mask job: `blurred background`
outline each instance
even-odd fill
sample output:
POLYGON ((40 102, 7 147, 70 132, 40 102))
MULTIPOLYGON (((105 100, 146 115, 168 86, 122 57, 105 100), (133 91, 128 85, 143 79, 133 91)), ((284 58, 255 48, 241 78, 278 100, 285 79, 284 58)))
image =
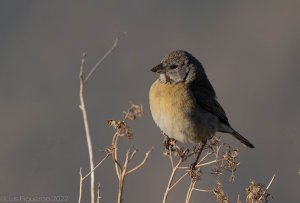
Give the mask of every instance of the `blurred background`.
MULTIPOLYGON (((79 69, 82 52, 87 52, 86 70, 92 67, 112 45, 116 36, 128 32, 120 40, 117 47, 90 79, 86 87, 86 102, 91 129, 94 150, 95 162, 99 161, 103 156, 100 150, 110 145, 113 132, 105 123, 108 119, 119 119, 124 111, 130 106, 130 102, 143 105, 145 113, 141 119, 129 123, 135 134, 134 139, 121 141, 122 146, 132 145, 139 149, 137 161, 141 160, 148 149, 155 148, 144 167, 127 177, 125 185, 124 202, 161 202, 171 169, 169 160, 162 156, 163 147, 161 134, 151 118, 148 102, 148 92, 150 86, 157 76, 148 70, 159 63, 165 54, 173 50, 182 49, 190 52, 202 62, 232 125, 257 147, 252 150, 244 148, 239 142, 226 134, 220 134, 223 140, 240 149, 239 164, 236 183, 228 183, 229 172, 224 174, 224 189, 235 203, 238 193, 243 199, 250 179, 267 184, 275 173, 276 177, 269 191, 272 195, 271 202, 299 202, 300 180, 298 173, 300 166, 299 142, 300 98, 299 88, 300 84, 300 35, 299 16, 300 2, 291 0, 242 1, 141 1, 137 0, 113 1, 27 1, 1 0, 0 5, 0 110, 0 195, 2 199, 6 196, 63 195, 68 196, 68 202, 77 202, 79 187, 79 167, 86 173, 89 169, 88 154, 81 113, 79 109, 79 69)), ((108 160, 96 172, 96 182, 102 185, 102 202, 116 202, 117 181, 112 162, 108 160)), ((183 202, 188 185, 183 184, 170 193, 170 202, 183 202)), ((215 202, 214 197, 207 193, 193 193, 192 202, 215 202)), ((201 189, 210 189, 212 184, 209 176, 204 176, 200 183, 201 189)), ((83 203, 89 200, 89 182, 84 182, 83 203)))

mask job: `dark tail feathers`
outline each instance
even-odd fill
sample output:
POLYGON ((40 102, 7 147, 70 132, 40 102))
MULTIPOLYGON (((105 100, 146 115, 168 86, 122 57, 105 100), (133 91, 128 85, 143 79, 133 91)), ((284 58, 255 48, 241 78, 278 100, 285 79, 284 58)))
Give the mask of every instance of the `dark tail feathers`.
POLYGON ((231 134, 242 143, 248 147, 250 148, 254 148, 254 145, 240 134, 236 131, 234 130, 235 131, 231 134))

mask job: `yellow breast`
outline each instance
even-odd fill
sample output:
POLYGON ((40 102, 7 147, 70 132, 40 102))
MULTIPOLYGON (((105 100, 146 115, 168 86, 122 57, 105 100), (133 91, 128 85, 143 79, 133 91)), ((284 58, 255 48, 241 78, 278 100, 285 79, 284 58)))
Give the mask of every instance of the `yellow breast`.
POLYGON ((162 84, 158 80, 153 83, 150 89, 149 98, 150 96, 150 107, 153 118, 155 122, 160 128, 161 130, 169 136, 183 142, 188 141, 183 131, 187 128, 191 127, 191 123, 189 120, 189 115, 195 107, 195 100, 189 91, 187 85, 183 83, 171 84, 162 84))

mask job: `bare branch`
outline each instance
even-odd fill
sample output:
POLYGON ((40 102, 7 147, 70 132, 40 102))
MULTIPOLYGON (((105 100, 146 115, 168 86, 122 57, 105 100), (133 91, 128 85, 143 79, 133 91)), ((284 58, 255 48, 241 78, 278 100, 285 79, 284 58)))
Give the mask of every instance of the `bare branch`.
POLYGON ((154 148, 151 149, 146 153, 144 158, 142 162, 132 169, 126 172, 126 176, 127 175, 135 171, 145 164, 145 163, 147 160, 149 156, 149 155, 153 149, 154 148))
POLYGON ((268 190, 272 183, 275 177, 275 174, 274 174, 267 187, 266 186, 266 190, 268 190))
POLYGON ((118 200, 117 202, 120 203, 122 202, 123 191, 124 181, 126 173, 128 166, 129 160, 130 148, 129 148, 126 153, 123 168, 121 168, 119 179, 118 200))
POLYGON ((200 159, 199 163, 203 162, 208 156, 212 154, 211 152, 207 152, 206 155, 203 156, 202 159, 200 159))
POLYGON ((238 193, 237 202, 237 203, 241 203, 240 199, 240 195, 238 193))
POLYGON ((118 132, 116 132, 113 137, 112 144, 113 151, 112 152, 112 157, 115 164, 115 168, 117 176, 118 176, 119 179, 120 177, 120 175, 122 168, 121 164, 118 161, 118 156, 117 149, 118 139, 119 135, 118 132))
MULTIPOLYGON (((204 163, 201 164, 200 162, 196 165, 197 169, 199 167, 201 167, 215 163, 220 162, 226 160, 224 158, 222 159, 214 160, 204 163)), ((179 167, 179 169, 189 169, 189 167, 187 166, 182 166, 184 167, 179 167)))
POLYGON ((125 173, 123 174, 121 175, 125 175, 126 172, 128 167, 129 162, 129 158, 130 154, 131 153, 130 148, 129 148, 126 153, 125 158, 124 165, 123 166, 123 170, 121 170, 125 173))
POLYGON ((81 167, 79 173, 80 177, 79 192, 78 203, 81 203, 82 195, 82 184, 83 180, 82 175, 82 169, 81 167))
POLYGON ((83 118, 85 130, 85 132, 88 148, 90 165, 91 175, 90 173, 91 181, 91 188, 90 186, 91 192, 91 203, 94 203, 94 173, 92 170, 94 169, 93 154, 92 143, 91 139, 89 126, 87 114, 85 105, 84 96, 84 78, 83 71, 85 60, 86 55, 87 54, 83 53, 81 61, 80 72, 79 76, 80 84, 80 89, 79 93, 80 101, 80 106, 79 106, 81 110, 83 118))
POLYGON ((172 187, 175 187, 185 176, 189 174, 189 172, 184 173, 172 186, 168 189, 170 190, 174 188, 172 187))
POLYGON ((210 189, 212 190, 207 190, 195 188, 192 190, 202 192, 212 192, 214 190, 210 189))
POLYGON ((168 182, 166 190, 164 194, 163 201, 163 203, 166 203, 169 192, 173 181, 175 175, 177 171, 179 166, 180 166, 183 161, 184 160, 180 159, 173 169, 168 182))
POLYGON ((127 33, 125 31, 124 33, 116 37, 116 38, 112 46, 111 47, 103 56, 93 67, 87 75, 84 81, 85 84, 94 72, 99 66, 111 53, 116 47, 118 43, 120 37, 121 37, 127 33))
POLYGON ((130 129, 126 122, 127 119, 132 120, 134 120, 142 116, 143 110, 141 105, 137 105, 131 104, 131 106, 128 110, 127 112, 123 112, 123 117, 121 121, 119 120, 110 120, 108 121, 108 125, 109 125, 115 129, 115 133, 112 139, 112 144, 110 148, 108 148, 108 151, 111 152, 113 161, 114 161, 115 168, 118 179, 118 192, 117 203, 121 203, 123 201, 122 196, 123 198, 123 191, 124 183, 126 175, 130 174, 138 169, 143 165, 144 165, 147 160, 152 149, 147 152, 142 162, 130 170, 128 170, 130 161, 134 158, 138 150, 134 148, 128 148, 127 152, 125 154, 125 159, 122 165, 121 164, 118 160, 118 141, 119 137, 130 138, 132 138, 133 134, 130 130, 130 129))
POLYGON ((107 158, 107 157, 111 155, 112 154, 107 153, 109 154, 105 154, 107 155, 95 166, 93 170, 92 170, 83 177, 82 180, 83 180, 89 176, 93 171, 94 173, 94 170, 102 164, 107 158))
POLYGON ((169 147, 169 155, 172 167, 173 169, 174 167, 174 163, 172 154, 171 147, 169 147))
POLYGON ((262 201, 263 197, 264 198, 267 191, 271 185, 275 177, 275 174, 274 174, 270 181, 268 185, 261 196, 258 200, 258 202, 262 201))
POLYGON ((212 163, 216 163, 224 160, 225 159, 217 159, 219 160, 215 160, 208 162, 197 165, 199 167, 201 167, 212 164, 212 163))
POLYGON ((196 182, 196 180, 195 182, 192 178, 191 181, 187 194, 185 203, 189 203, 191 199, 192 194, 194 187, 194 186, 196 182))
POLYGON ((100 203, 101 196, 100 195, 100 191, 101 187, 100 189, 100 183, 98 184, 97 195, 97 203, 100 203))
POLYGON ((137 149, 134 149, 132 153, 130 154, 129 161, 133 159, 133 158, 137 152, 137 149))

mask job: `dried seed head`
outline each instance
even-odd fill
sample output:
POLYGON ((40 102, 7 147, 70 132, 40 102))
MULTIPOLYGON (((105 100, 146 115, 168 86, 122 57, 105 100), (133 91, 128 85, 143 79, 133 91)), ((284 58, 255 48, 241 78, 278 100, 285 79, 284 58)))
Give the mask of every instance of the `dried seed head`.
POLYGON ((229 146, 228 146, 226 151, 224 152, 223 157, 225 161, 223 163, 223 167, 226 169, 230 170, 232 172, 236 171, 237 167, 239 164, 239 162, 237 162, 238 152, 238 150, 237 149, 233 149, 229 146))
POLYGON ((265 186, 262 184, 257 183, 253 180, 250 180, 249 186, 246 189, 246 196, 247 194, 246 201, 248 203, 254 203, 252 202, 259 203, 265 202, 269 201, 266 199, 268 198, 270 194, 268 193, 267 192, 265 186))
POLYGON ((223 189, 222 183, 218 180, 217 179, 216 184, 213 190, 213 194, 215 195, 216 199, 217 202, 220 203, 229 203, 229 198, 227 194, 226 195, 223 189))
POLYGON ((107 124, 115 129, 119 135, 120 136, 124 136, 128 138, 132 138, 133 136, 133 132, 132 134, 131 130, 127 124, 123 121, 110 120, 106 122, 108 123, 107 124))
POLYGON ((143 108, 142 105, 139 105, 131 104, 131 106, 128 110, 127 112, 123 112, 123 120, 129 119, 130 120, 134 120, 142 116, 143 112, 143 108))

